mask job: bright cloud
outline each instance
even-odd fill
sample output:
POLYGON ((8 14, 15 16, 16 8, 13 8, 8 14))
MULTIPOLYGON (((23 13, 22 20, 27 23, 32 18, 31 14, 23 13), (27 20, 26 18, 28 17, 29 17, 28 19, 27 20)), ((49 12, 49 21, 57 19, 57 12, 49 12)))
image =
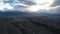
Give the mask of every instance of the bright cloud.
POLYGON ((37 4, 35 5, 30 6, 27 8, 28 10, 33 12, 34 11, 35 12, 42 9, 43 11, 44 9, 47 10, 54 9, 60 7, 60 6, 52 6, 54 7, 50 6, 57 0, 35 0, 34 2, 37 4))
POLYGON ((24 4, 23 4, 18 1, 19 0, 13 0, 15 1, 11 0, 13 1, 13 3, 9 3, 10 0, 0 0, 0 10, 2 10, 2 11, 6 9, 9 10, 14 10, 14 7, 19 6, 29 6, 24 4), (5 2, 6 2, 6 3, 5 4, 5 2))
POLYGON ((7 10, 13 9, 13 5, 12 7, 9 3, 4 4, 3 0, 0 0, 0 10, 9 9, 7 10))
POLYGON ((5 4, 4 8, 11 9, 15 8, 8 3, 6 4, 5 4))

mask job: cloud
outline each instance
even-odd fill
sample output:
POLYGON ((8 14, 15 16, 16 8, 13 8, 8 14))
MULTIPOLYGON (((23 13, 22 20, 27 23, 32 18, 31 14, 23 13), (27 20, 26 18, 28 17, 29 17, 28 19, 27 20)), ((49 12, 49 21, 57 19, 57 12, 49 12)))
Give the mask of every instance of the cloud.
POLYGON ((60 0, 56 0, 55 5, 59 5, 60 7, 60 0))
POLYGON ((4 4, 3 0, 0 0, 0 10, 4 10, 7 9, 8 10, 13 9, 13 5, 12 7, 9 3, 4 4))
POLYGON ((20 2, 27 5, 34 5, 37 4, 32 1, 28 0, 25 0, 20 2))
MULTIPOLYGON (((31 6, 35 6, 35 7, 32 7, 33 8, 35 9, 36 8, 36 10, 39 9, 38 11, 35 11, 35 12, 39 12, 40 10, 42 10, 42 7, 44 8, 43 11, 45 8, 54 8, 46 12, 49 12, 49 13, 59 13, 60 10, 59 9, 60 9, 60 0, 53 1, 55 2, 50 5, 50 7, 47 7, 47 6, 42 6, 42 5, 45 5, 48 4, 47 2, 45 3, 40 4, 37 6, 37 3, 35 2, 35 0, 0 0, 0 2, 3 1, 4 2, 4 5, 2 5, 3 6, 7 3, 9 3, 10 9, 12 7, 14 8, 12 10, 27 11, 27 12, 31 12, 31 11, 27 10, 27 8, 31 8, 31 6), (38 6, 40 6, 38 7, 38 6), (39 8, 39 7, 41 7, 39 8)), ((0 3, 0 6, 1 6, 1 3, 0 3)), ((4 9, 1 7, 1 9, 4 9)), ((9 7, 7 7, 8 9, 9 7)), ((46 11, 46 10, 45 10, 46 11)), ((41 11, 42 12, 42 11, 41 11)))

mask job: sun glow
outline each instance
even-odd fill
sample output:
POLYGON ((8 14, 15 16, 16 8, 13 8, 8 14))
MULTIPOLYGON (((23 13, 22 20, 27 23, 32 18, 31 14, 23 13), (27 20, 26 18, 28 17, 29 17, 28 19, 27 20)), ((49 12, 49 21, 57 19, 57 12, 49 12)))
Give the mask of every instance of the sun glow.
POLYGON ((56 7, 51 7, 51 5, 57 0, 35 0, 34 2, 37 4, 35 5, 30 6, 27 8, 28 10, 33 12, 34 11, 35 12, 42 9, 42 10, 45 9, 43 10, 48 10, 53 9, 58 7, 54 6, 56 7))

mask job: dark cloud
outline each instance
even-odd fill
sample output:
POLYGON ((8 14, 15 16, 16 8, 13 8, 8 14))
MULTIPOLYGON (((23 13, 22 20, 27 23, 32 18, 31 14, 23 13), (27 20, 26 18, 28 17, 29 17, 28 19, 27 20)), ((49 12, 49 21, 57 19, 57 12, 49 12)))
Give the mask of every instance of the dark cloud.
POLYGON ((60 14, 60 8, 59 8, 55 10, 56 15, 57 14, 60 14))
MULTIPOLYGON (((54 9, 56 10, 52 12, 55 14, 60 14, 60 7, 56 8, 58 9, 54 9)), ((60 6, 60 0, 56 0, 53 5, 55 6, 60 6)))
POLYGON ((13 3, 14 0, 5 0, 2 2, 7 3, 13 3))
POLYGON ((19 3, 25 4, 30 6, 33 5, 37 4, 30 0, 4 0, 4 3, 10 3, 11 4, 16 3, 14 4, 19 3))
POLYGON ((60 5, 60 0, 57 0, 53 3, 56 5, 60 5))
POLYGON ((29 5, 35 5, 37 3, 32 2, 34 1, 26 0, 19 0, 21 3, 29 5))

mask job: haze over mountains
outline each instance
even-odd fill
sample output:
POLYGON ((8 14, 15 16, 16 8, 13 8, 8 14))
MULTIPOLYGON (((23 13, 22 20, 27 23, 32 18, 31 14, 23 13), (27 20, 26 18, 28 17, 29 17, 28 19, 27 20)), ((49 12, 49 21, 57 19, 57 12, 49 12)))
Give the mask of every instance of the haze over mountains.
POLYGON ((30 16, 60 16, 60 14, 51 14, 47 12, 43 12, 37 13, 26 12, 20 11, 14 11, 10 10, 12 11, 3 11, 5 12, 0 11, 0 16, 4 16, 2 15, 7 16, 25 16, 23 17, 27 16, 25 17, 30 16))

